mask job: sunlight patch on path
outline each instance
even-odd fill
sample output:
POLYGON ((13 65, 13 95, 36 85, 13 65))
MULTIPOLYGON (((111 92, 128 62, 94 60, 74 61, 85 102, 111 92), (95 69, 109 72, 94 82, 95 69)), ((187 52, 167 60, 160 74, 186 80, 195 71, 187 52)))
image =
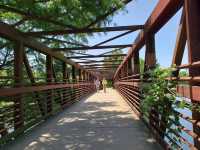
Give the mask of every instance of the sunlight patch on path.
POLYGON ((137 115, 133 112, 129 106, 116 91, 112 89, 108 89, 106 94, 101 91, 92 95, 86 99, 84 99, 65 110, 63 112, 35 128, 33 130, 6 147, 6 149, 11 150, 78 150, 153 150, 157 150, 161 149, 155 141, 150 135, 147 129, 143 123, 139 119, 137 115))

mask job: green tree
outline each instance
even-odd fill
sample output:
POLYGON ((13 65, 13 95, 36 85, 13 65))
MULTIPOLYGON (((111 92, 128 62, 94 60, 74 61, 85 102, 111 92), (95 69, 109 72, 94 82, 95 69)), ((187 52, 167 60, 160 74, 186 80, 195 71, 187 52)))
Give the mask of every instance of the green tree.
MULTIPOLYGON (((122 0, 100 0, 96 1, 86 0, 0 0, 0 19, 1 21, 10 25, 23 32, 38 31, 46 31, 68 29, 75 29, 89 27, 89 26, 98 27, 109 24, 112 20, 112 16, 116 13, 111 13, 114 8, 123 8, 124 4, 122 0), (109 17, 105 17, 104 18, 105 14, 110 14, 109 17)), ((52 48, 58 48, 71 47, 75 45, 79 45, 78 46, 87 44, 87 40, 88 34, 78 34, 76 35, 48 36, 42 37, 34 37, 39 41, 47 45, 52 48)), ((13 54, 13 46, 11 42, 0 37, 0 74, 5 74, 5 69, 12 70, 13 54)), ((28 53, 29 59, 32 63, 30 64, 36 64, 31 67, 35 70, 34 74, 38 76, 44 76, 44 67, 45 57, 31 49, 28 49, 28 53)), ((59 68, 59 63, 55 63, 55 68, 59 68)), ((68 52, 63 55, 71 55, 73 54, 68 52)), ((94 34, 89 34, 90 37, 94 34)), ((8 73, 12 72, 12 71, 8 71, 8 73)))

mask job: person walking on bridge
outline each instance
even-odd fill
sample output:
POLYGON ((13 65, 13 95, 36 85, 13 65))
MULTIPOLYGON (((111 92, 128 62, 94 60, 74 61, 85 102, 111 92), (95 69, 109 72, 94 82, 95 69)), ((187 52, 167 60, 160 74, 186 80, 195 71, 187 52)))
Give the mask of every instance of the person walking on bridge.
POLYGON ((96 91, 99 92, 99 89, 100 83, 99 79, 96 79, 95 81, 96 91))
POLYGON ((104 93, 106 93, 106 90, 107 82, 105 78, 104 77, 102 82, 104 93))

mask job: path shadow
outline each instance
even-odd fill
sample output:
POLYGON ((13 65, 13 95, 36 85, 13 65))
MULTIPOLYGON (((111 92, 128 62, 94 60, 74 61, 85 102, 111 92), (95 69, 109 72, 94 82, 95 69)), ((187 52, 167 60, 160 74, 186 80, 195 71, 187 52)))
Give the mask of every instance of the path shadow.
POLYGON ((91 101, 87 101, 87 99, 84 99, 71 107, 42 124, 26 134, 17 139, 12 143, 4 147, 4 149, 9 150, 113 150, 151 150, 160 149, 160 147, 156 144, 154 139, 148 134, 148 131, 140 120, 136 119, 132 116, 132 112, 128 111, 120 110, 112 110, 112 108, 116 107, 116 103, 112 100, 105 100, 105 102, 97 101, 99 102, 91 101))

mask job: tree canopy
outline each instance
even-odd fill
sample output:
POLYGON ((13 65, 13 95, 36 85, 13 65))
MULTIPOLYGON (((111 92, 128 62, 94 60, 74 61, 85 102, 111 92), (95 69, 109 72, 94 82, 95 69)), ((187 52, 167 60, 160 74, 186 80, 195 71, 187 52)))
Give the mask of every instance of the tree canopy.
MULTIPOLYGON (((1 9, 0 16, 1 20, 10 24, 16 25, 16 26, 23 31, 33 30, 31 31, 48 30, 58 29, 65 28, 72 28, 74 29, 79 28, 83 28, 88 26, 99 18, 97 17, 103 16, 108 13, 115 8, 120 8, 124 4, 122 0, 96 0, 94 1, 88 0, 34 0, 0 0, 0 11, 1 9)), ((111 16, 105 19, 105 18, 93 26, 98 26, 109 23, 112 14, 111 12, 111 16)))
MULTIPOLYGON (((9 24, 23 32, 46 31, 60 30, 67 29, 82 29, 92 27, 98 27, 109 24, 112 19, 112 17, 118 9, 123 8, 124 5, 132 0, 93 0, 95 1, 87 0, 0 0, 0 20, 5 23, 9 24)), ((81 34, 71 35, 68 34, 56 36, 38 36, 37 39, 52 48, 69 47, 75 45, 83 45, 83 43, 88 43, 87 38, 88 34, 85 34, 81 34)))
MULTIPOLYGON (((119 8, 123 8, 124 5, 132 0, 0 0, 0 21, 10 25, 15 28, 23 32, 48 31, 70 29, 82 29, 92 27, 99 27, 107 25, 111 22, 113 16, 119 8)), ((51 48, 58 48, 71 47, 75 45, 81 46, 87 44, 87 40, 88 34, 82 34, 70 35, 68 34, 56 36, 47 36, 33 37, 51 48)), ((7 68, 9 73, 12 69, 13 57, 13 43, 3 38, 0 38, 0 70, 7 68)), ((29 48, 26 50, 29 58, 32 62, 36 62, 34 66, 30 66, 34 69, 41 72, 44 68, 45 58, 40 54, 29 48)), ((63 54, 72 55, 75 53, 67 52, 63 54)), ((85 53, 82 50, 81 53, 85 53)))

